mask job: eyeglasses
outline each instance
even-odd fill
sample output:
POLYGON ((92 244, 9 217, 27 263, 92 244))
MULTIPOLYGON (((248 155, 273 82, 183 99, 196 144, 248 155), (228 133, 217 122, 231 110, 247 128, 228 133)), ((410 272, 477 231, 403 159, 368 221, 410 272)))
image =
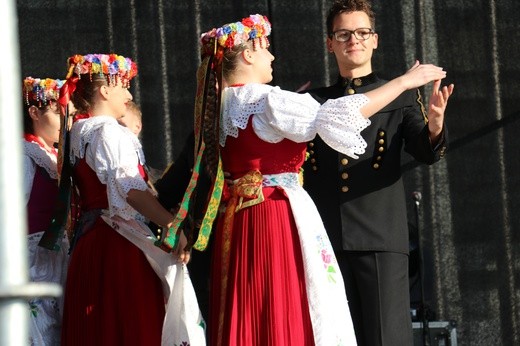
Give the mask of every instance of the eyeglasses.
POLYGON ((350 40, 352 33, 358 40, 362 40, 364 41, 370 38, 371 34, 372 35, 376 33, 370 28, 358 28, 354 30, 350 30, 344 29, 338 30, 332 33, 332 36, 339 42, 346 42, 350 40))

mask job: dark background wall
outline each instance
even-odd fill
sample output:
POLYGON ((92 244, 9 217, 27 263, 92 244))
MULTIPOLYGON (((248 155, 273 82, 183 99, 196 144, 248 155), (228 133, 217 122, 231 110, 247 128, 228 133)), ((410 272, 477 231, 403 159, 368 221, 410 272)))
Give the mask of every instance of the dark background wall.
MULTIPOLYGON (((404 72, 416 58, 443 66, 448 72, 446 83, 455 83, 456 87, 448 108, 446 118, 450 133, 450 151, 444 160, 431 167, 418 166, 406 156, 403 162, 407 192, 410 197, 410 227, 419 230, 426 266, 426 300, 437 320, 456 320, 459 345, 520 345, 520 250, 519 243, 520 141, 519 62, 520 58, 520 2, 516 0, 412 0, 392 1, 374 0, 380 44, 375 54, 375 70, 388 79, 404 72), (417 223, 411 196, 413 190, 423 193, 417 223)), ((279 1, 249 1, 89 0, 18 0, 19 32, 23 76, 65 78, 66 58, 72 54, 106 53, 112 52, 133 58, 139 64, 139 74, 132 84, 133 97, 142 107, 144 115, 143 145, 150 166, 161 169, 176 158, 191 128, 196 69, 198 64, 198 37, 203 32, 227 22, 235 21, 253 12, 269 15, 274 28, 271 39, 275 70, 273 83, 291 91, 309 80, 314 87, 334 82, 337 72, 334 59, 325 49, 325 15, 331 1, 319 0, 279 1)), ((426 87, 423 94, 429 95, 430 89, 426 87)))

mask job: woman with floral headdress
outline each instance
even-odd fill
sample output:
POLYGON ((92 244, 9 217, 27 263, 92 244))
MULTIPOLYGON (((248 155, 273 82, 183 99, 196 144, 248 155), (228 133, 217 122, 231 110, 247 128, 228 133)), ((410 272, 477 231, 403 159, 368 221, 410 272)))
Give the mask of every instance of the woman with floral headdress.
MULTIPOLYGON (((320 104, 307 94, 298 94, 267 85, 272 79, 272 54, 268 51, 271 26, 266 16, 252 15, 239 22, 227 24, 202 35, 202 62, 198 72, 198 84, 195 108, 196 163, 191 181, 174 222, 174 227, 192 228, 199 232, 193 248, 204 249, 222 194, 226 200, 225 214, 219 221, 213 245, 212 276, 209 332, 211 345, 354 345, 356 341, 350 317, 341 274, 318 212, 310 198, 300 185, 298 173, 305 157, 306 143, 318 134, 335 149, 352 157, 363 152, 366 145, 359 132, 369 124, 369 117, 404 91, 446 76, 442 69, 432 65, 414 65, 406 74, 367 94, 350 96, 320 104), (222 171, 228 172, 235 182, 226 194, 222 171), (200 196, 208 179, 210 179, 209 195, 200 196), (201 210, 195 201, 198 196, 207 202, 201 210)), ((170 242, 167 234, 163 243, 170 242)))
MULTIPOLYGON (((67 270, 68 254, 68 242, 66 238, 60 239, 61 246, 59 251, 53 251, 37 246, 44 232, 51 225, 54 208, 58 198, 57 152, 54 145, 58 143, 60 131, 60 111, 57 101, 63 81, 49 78, 43 79, 28 77, 23 80, 23 96, 25 113, 24 118, 24 140, 23 144, 24 162, 24 182, 28 221, 29 273, 31 281, 38 282, 50 282, 64 284, 67 270)), ((47 299, 38 298, 29 301, 31 312, 30 345, 59 345, 61 329, 62 299, 47 299)))
POLYGON ((130 59, 114 54, 90 54, 85 56, 77 55, 68 58, 69 74, 61 92, 60 103, 65 106, 70 96, 78 114, 70 132, 70 157, 73 184, 78 191, 81 210, 71 243, 72 250, 65 293, 62 345, 169 345, 185 343, 204 344, 204 328, 185 266, 190 254, 183 249, 187 239, 180 234, 179 245, 173 254, 165 252, 153 244, 156 239, 144 223, 146 218, 168 229, 174 216, 161 206, 147 184, 147 178, 143 166, 145 161, 139 140, 129 129, 118 124, 117 119, 123 116, 132 97, 128 90, 130 81, 137 73, 137 65, 130 59), (183 309, 185 304, 191 304, 190 316, 183 309))

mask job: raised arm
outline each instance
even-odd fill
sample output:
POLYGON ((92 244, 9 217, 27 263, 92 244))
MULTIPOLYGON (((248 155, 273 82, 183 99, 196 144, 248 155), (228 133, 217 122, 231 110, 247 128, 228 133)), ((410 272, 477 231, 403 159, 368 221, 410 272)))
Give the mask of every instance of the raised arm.
POLYGON ((362 115, 367 118, 373 115, 396 98, 403 92, 407 90, 416 88, 436 80, 440 80, 446 77, 446 72, 440 67, 430 64, 420 64, 417 60, 416 63, 404 74, 392 80, 378 88, 364 94, 371 100, 361 108, 362 115))

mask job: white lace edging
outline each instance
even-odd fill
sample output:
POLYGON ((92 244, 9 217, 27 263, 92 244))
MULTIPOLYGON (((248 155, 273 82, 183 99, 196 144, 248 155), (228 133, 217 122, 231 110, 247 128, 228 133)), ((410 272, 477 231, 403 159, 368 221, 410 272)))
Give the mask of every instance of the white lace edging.
POLYGON ((58 179, 57 166, 57 157, 43 149, 38 143, 25 141, 24 139, 23 144, 24 154, 31 158, 35 164, 43 168, 49 175, 53 179, 58 179))
POLYGON ((241 87, 230 87, 224 89, 222 97, 222 110, 219 141, 220 145, 224 148, 227 136, 231 136, 237 138, 239 129, 245 129, 248 123, 250 116, 263 113, 265 111, 267 94, 275 87, 262 84, 248 84, 241 87))
POLYGON ((366 142, 360 133, 364 129, 370 125, 370 120, 364 117, 361 113, 360 109, 370 101, 364 94, 357 94, 355 95, 347 96, 336 99, 331 99, 324 103, 319 109, 317 117, 317 132, 324 141, 324 142, 337 151, 356 159, 360 155, 364 153, 367 146, 366 142))
POLYGON ((227 88, 224 92, 221 125, 220 142, 221 146, 225 146, 226 136, 238 137, 238 129, 245 129, 251 116, 254 116, 252 122, 255 133, 265 142, 276 143, 286 138, 299 142, 305 142, 315 137, 314 124, 319 103, 307 94, 299 94, 268 85, 251 83, 238 88, 227 88))
MULTIPOLYGON (((70 159, 72 164, 74 164, 76 157, 81 159, 85 157, 85 152, 87 144, 92 143, 94 136, 101 136, 102 139, 109 142, 115 138, 107 138, 107 133, 102 131, 97 132, 106 125, 107 125, 124 133, 131 134, 130 139, 132 144, 132 148, 137 152, 140 164, 145 165, 145 160, 143 150, 138 138, 127 128, 118 124, 115 118, 108 116, 97 116, 80 120, 75 123, 72 131, 71 132, 71 146, 70 159)), ((112 130, 108 133, 113 134, 112 130)))

